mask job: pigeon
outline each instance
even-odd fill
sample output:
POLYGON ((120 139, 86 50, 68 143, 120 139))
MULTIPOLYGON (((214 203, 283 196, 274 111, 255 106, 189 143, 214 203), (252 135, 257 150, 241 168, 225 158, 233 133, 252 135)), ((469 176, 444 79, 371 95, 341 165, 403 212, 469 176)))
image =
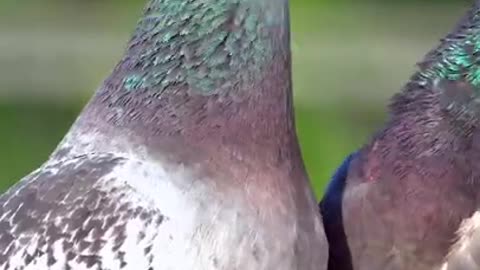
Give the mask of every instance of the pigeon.
POLYGON ((332 178, 327 192, 321 202, 320 207, 329 244, 328 270, 345 270, 467 270, 480 269, 480 146, 480 1, 476 0, 473 6, 454 28, 418 65, 418 70, 400 92, 393 97, 389 109, 389 118, 383 128, 375 134, 369 142, 346 159, 332 178))
POLYGON ((288 0, 149 0, 122 59, 95 93, 63 139, 46 162, 0 196, 0 269, 46 269, 101 270, 220 269, 311 270, 326 269, 328 249, 321 218, 302 160, 293 121, 288 0))

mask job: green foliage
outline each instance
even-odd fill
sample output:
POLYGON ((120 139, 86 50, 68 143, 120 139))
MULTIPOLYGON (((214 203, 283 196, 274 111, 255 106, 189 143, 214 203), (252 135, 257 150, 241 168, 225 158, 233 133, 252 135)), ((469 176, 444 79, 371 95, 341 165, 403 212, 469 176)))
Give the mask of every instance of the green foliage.
POLYGON ((334 171, 341 163, 347 155, 355 151, 365 143, 380 125, 384 119, 384 113, 378 108, 357 108, 345 106, 335 106, 334 108, 324 107, 311 108, 302 106, 296 106, 296 125, 304 159, 314 190, 317 196, 321 196, 330 178, 334 171))
POLYGON ((12 104, 0 103, 0 121, 5 129, 0 134, 1 147, 0 158, 1 169, 0 172, 0 190, 3 191, 32 170, 36 168, 44 162, 57 144, 62 138, 75 118, 79 110, 78 103, 76 106, 64 107, 56 107, 49 104, 12 104))

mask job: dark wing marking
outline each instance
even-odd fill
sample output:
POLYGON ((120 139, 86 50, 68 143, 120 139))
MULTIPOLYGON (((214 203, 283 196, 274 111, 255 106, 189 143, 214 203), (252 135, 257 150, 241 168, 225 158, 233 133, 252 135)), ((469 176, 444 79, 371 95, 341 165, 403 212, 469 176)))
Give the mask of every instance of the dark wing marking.
MULTIPOLYGON (((85 265, 81 268, 103 269, 102 259, 99 253, 107 241, 112 245, 113 262, 121 268, 126 265, 124 258, 124 253, 120 248, 126 237, 126 221, 132 218, 140 217, 147 222, 154 222, 161 223, 163 218, 160 213, 129 204, 127 200, 121 200, 127 191, 128 187, 120 188, 113 186, 107 185, 100 189, 99 181, 125 160, 111 156, 100 156, 90 157, 84 156, 75 159, 45 166, 29 175, 0 197, 0 269, 23 269, 29 265, 33 265, 42 269, 61 263, 61 269, 72 269, 72 261, 77 265, 85 265), (61 260, 56 256, 57 252, 61 252, 62 256, 61 260), (108 237, 104 237, 108 230, 108 237)), ((103 178, 103 181, 115 181, 103 178)))
POLYGON ((345 234, 343 225, 342 204, 343 192, 345 188, 349 168, 351 160, 354 158, 356 153, 353 153, 346 158, 334 174, 329 184, 326 192, 320 204, 320 209, 323 219, 326 236, 329 243, 329 252, 328 269, 340 269, 345 270, 352 269, 351 257, 345 234))

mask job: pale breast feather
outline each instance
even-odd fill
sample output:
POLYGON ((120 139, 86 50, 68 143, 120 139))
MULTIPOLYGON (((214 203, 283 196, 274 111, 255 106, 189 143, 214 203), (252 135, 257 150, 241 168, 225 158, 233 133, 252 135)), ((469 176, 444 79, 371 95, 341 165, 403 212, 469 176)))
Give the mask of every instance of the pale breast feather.
POLYGON ((463 221, 457 233, 458 234, 458 238, 456 242, 452 247, 450 252, 446 258, 445 263, 441 266, 440 270, 475 270, 480 269, 480 212, 476 211, 469 219, 463 221))

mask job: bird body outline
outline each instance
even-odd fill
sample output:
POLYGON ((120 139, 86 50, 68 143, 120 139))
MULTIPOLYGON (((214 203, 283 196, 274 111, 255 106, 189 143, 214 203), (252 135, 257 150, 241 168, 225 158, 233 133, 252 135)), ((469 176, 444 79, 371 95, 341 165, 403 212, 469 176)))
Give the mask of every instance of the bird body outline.
POLYGON ((292 109, 288 9, 287 0, 188 0, 149 0, 122 59, 89 102, 47 162, 0 197, 0 269, 276 269, 322 269, 326 260, 326 245, 321 221, 302 161, 295 132, 292 109))

